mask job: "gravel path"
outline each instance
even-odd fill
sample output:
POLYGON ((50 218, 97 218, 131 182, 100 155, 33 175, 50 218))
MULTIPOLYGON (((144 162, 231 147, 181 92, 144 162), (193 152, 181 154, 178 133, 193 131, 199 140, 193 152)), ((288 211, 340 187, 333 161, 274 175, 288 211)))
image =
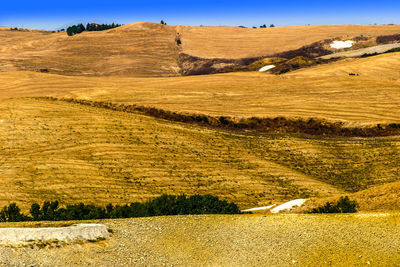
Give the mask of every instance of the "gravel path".
POLYGON ((389 44, 374 46, 366 48, 336 53, 327 55, 320 57, 320 58, 324 59, 328 59, 340 57, 357 57, 361 56, 365 54, 382 53, 386 52, 394 48, 396 48, 400 47, 400 43, 397 43, 393 44, 389 44))
POLYGON ((33 266, 185 266, 314 266, 359 266, 369 264, 373 266, 388 266, 400 262, 400 214, 384 215, 367 215, 267 215, 207 216, 184 216, 145 218, 108 221, 102 222, 112 229, 114 234, 111 240, 97 243, 78 244, 55 248, 16 248, 4 247, 0 248, 0 263, 5 266, 20 266, 24 265, 33 266))
POLYGON ((77 224, 66 227, 54 227, 32 228, 0 228, 0 245, 14 245, 25 244, 31 242, 50 242, 54 241, 63 242, 70 242, 94 240, 105 239, 109 238, 109 234, 105 225, 99 224, 77 224))

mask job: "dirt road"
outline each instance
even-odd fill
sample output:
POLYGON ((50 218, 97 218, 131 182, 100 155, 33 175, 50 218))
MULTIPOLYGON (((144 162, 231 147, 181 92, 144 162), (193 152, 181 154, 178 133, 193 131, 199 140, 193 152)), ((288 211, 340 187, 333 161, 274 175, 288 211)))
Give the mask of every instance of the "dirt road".
POLYGON ((359 214, 355 215, 270 215, 204 216, 185 216, 144 218, 108 221, 103 222, 115 232, 111 240, 98 243, 65 246, 60 248, 0 248, 0 264, 6 266, 14 265, 43 266, 75 266, 79 265, 94 266, 243 266, 358 266, 371 264, 373 266, 392 266, 400 262, 400 214, 359 214))
POLYGON ((328 59, 342 57, 357 57, 361 56, 365 54, 369 54, 378 53, 378 54, 386 52, 394 48, 396 48, 400 47, 400 43, 397 43, 393 44, 389 44, 374 46, 366 48, 348 51, 340 52, 323 56, 319 58, 326 59, 328 59))

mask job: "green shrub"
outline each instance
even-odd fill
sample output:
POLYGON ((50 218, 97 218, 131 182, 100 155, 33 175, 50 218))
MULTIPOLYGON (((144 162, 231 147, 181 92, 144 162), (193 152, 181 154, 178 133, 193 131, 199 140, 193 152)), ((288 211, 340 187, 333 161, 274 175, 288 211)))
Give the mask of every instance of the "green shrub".
POLYGON ((67 34, 70 36, 81 33, 84 31, 101 31, 110 29, 122 26, 121 24, 114 24, 116 23, 108 24, 107 24, 88 23, 86 26, 86 27, 81 23, 77 25, 73 25, 67 28, 67 34))
POLYGON ((123 218, 142 217, 172 215, 201 214, 237 214, 241 213, 237 205, 218 198, 218 197, 210 195, 195 195, 188 197, 184 195, 177 196, 165 194, 161 196, 150 200, 144 203, 135 202, 128 205, 119 206, 107 205, 105 208, 92 205, 86 205, 82 203, 75 205, 69 205, 64 208, 60 208, 58 201, 49 202, 47 201, 43 203, 42 208, 38 203, 33 203, 30 210, 31 216, 27 216, 21 213, 17 205, 13 203, 3 208, 0 212, 0 221, 5 222, 28 221, 45 221, 84 220, 114 218, 123 218))
POLYGON ((376 52, 374 53, 366 53, 362 55, 361 54, 361 58, 363 58, 375 56, 380 54, 376 52))
POLYGON ((348 196, 344 196, 346 197, 341 197, 336 203, 326 202, 327 203, 323 206, 316 208, 315 208, 309 213, 356 213, 357 211, 358 204, 354 201, 350 200, 348 196))
POLYGON ((398 124, 394 123, 392 123, 388 125, 390 126, 388 127, 396 129, 400 129, 400 123, 398 124))
POLYGON ((29 219, 30 218, 26 216, 20 212, 20 208, 15 204, 17 203, 12 203, 8 206, 5 206, 0 212, 0 221, 3 222, 12 222, 25 221, 29 219))

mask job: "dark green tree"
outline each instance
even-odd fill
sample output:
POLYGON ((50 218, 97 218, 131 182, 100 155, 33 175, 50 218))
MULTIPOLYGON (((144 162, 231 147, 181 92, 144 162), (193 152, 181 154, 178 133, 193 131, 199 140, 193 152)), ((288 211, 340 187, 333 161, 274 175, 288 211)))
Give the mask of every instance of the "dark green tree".
POLYGON ((335 203, 328 202, 323 206, 316 208, 315 208, 309 213, 353 213, 357 212, 357 210, 358 204, 354 201, 350 200, 348 196, 344 196, 346 197, 340 197, 340 199, 335 203))
POLYGON ((40 220, 40 219, 42 215, 41 209, 39 204, 35 203, 34 202, 31 206, 30 211, 31 216, 32 214, 33 220, 37 221, 40 220))
POLYGON ((3 208, 0 212, 0 221, 7 222, 13 222, 24 221, 28 219, 28 217, 27 217, 20 212, 20 208, 15 204, 17 203, 11 203, 10 205, 3 208))

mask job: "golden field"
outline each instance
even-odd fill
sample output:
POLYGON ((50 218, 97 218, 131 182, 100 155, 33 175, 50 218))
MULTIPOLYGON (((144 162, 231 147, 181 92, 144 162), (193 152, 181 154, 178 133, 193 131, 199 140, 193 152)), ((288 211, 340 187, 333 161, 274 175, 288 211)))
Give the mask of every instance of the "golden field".
POLYGON ((64 204, 81 202, 105 205, 109 203, 120 204, 144 200, 165 193, 181 194, 210 193, 235 202, 243 208, 265 205, 303 197, 329 197, 356 191, 399 180, 400 167, 400 139, 396 137, 374 138, 350 138, 298 137, 289 135, 236 133, 156 119, 146 116, 103 109, 59 101, 18 98, 0 101, 0 171, 2 192, 0 206, 15 201, 26 210, 34 202, 57 199, 64 204))
POLYGON ((321 118, 338 121, 344 121, 355 125, 400 122, 400 93, 400 53, 392 53, 361 59, 348 59, 324 65, 310 67, 279 76, 254 72, 244 72, 198 76, 158 78, 98 77, 76 77, 30 72, 8 72, 0 73, 0 99, 28 96, 45 96, 66 97, 124 104, 135 104, 156 107, 173 111, 217 115, 226 115, 240 117, 273 117, 277 116, 311 118, 321 118), (347 75, 352 72, 361 75, 356 77, 347 75))
MULTIPOLYGON (((325 199, 399 181, 399 136, 372 138, 349 138, 232 132, 187 124, 165 121, 142 115, 125 113, 59 101, 39 100, 31 97, 51 96, 154 107, 174 112, 238 117, 259 117, 314 118, 343 122, 348 126, 361 126, 400 122, 400 52, 359 59, 347 59, 297 70, 283 75, 277 75, 255 72, 243 72, 185 77, 179 76, 178 55, 182 53, 207 58, 239 58, 266 55, 298 48, 324 39, 335 38, 344 39, 364 35, 372 38, 379 35, 399 33, 400 27, 395 25, 373 26, 346 25, 282 27, 263 29, 244 29, 237 27, 203 27, 165 26, 149 23, 136 23, 103 32, 86 32, 70 37, 63 33, 28 30, 12 31, 5 28, 0 30, 0 130, 0 187, 5 193, 0 196, 0 206, 15 201, 26 210, 32 202, 58 199, 64 204, 83 202, 104 205, 109 203, 120 204, 145 200, 163 193, 214 194, 224 199, 235 201, 242 208, 266 205, 301 197, 311 197, 325 199), (183 44, 177 47, 175 39, 178 32, 183 44), (39 73, 39 69, 49 69, 51 73, 39 73), (360 76, 349 76, 355 72, 360 76)), ((378 210, 378 205, 362 206, 362 210, 378 210)))
POLYGON ((152 23, 133 23, 109 30, 100 32, 86 32, 70 37, 64 32, 57 33, 28 30, 12 31, 6 28, 0 29, 0 71, 23 70, 38 71, 42 69, 48 70, 52 73, 67 75, 104 76, 137 76, 142 77, 179 76, 179 67, 177 61, 180 53, 206 58, 222 58, 235 59, 239 58, 269 56, 273 54, 299 48, 321 40, 336 38, 343 39, 361 36, 372 38, 382 35, 389 35, 399 33, 400 25, 328 25, 279 27, 263 29, 245 29, 238 27, 203 27, 169 26, 152 23), (178 46, 175 39, 179 35, 183 45, 178 46))
MULTIPOLYGON (((108 204, 121 205, 136 201, 142 202, 162 194, 211 194, 236 203, 242 209, 278 204, 298 198, 311 198, 306 205, 290 212, 303 214, 312 208, 346 195, 359 204, 360 213, 347 215, 265 214, 177 216, 91 221, 87 223, 103 223, 112 231, 111 239, 98 242, 63 244, 56 243, 45 248, 38 246, 14 247, 0 246, 0 265, 84 266, 201 266, 206 265, 229 266, 390 266, 400 262, 399 249, 400 136, 372 137, 343 137, 320 134, 289 134, 221 128, 161 119, 139 113, 118 111, 89 104, 84 105, 63 99, 87 100, 157 108, 172 112, 241 118, 256 117, 314 118, 343 123, 347 127, 379 127, 383 124, 400 123, 400 52, 364 58, 350 58, 300 69, 281 75, 253 72, 241 72, 196 76, 182 76, 178 58, 182 53, 203 58, 237 59, 270 55, 333 38, 345 40, 364 35, 371 46, 376 36, 400 33, 400 25, 345 25, 281 27, 262 29, 245 29, 237 27, 205 27, 165 26, 152 23, 136 23, 101 32, 86 32, 70 37, 64 33, 0 28, 0 207, 15 202, 27 214, 32 203, 58 200, 61 206, 80 203, 104 206, 108 204), (177 45, 176 38, 178 34, 183 44, 177 45)), ((64 226, 80 222, 25 222, 21 223, 2 223, 0 227, 25 227, 64 226)))

